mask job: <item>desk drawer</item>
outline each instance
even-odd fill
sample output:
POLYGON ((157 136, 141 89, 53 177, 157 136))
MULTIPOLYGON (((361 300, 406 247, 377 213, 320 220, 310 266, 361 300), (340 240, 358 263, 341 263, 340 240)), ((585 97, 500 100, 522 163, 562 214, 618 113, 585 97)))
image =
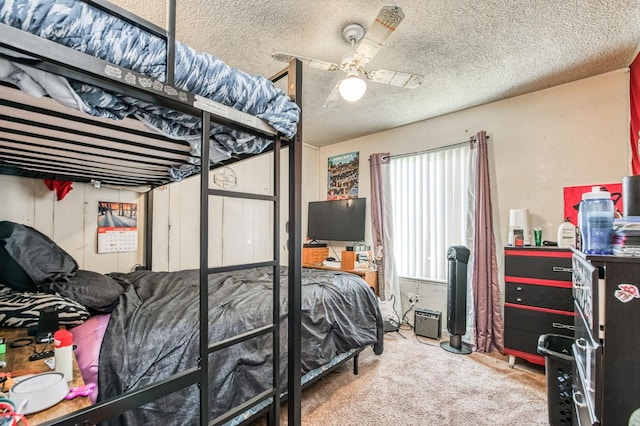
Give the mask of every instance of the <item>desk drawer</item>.
POLYGON ((535 249, 523 250, 505 249, 505 277, 513 276, 518 277, 536 278, 540 279, 571 282, 572 278, 572 266, 571 251, 561 250, 547 250, 535 249))
POLYGON ((573 315, 566 315, 539 311, 509 306, 505 306, 505 347, 533 354, 537 354, 537 344, 540 335, 547 334, 560 334, 572 337, 574 336, 574 319, 573 315))
POLYGON ((509 327, 505 327, 504 332, 504 344, 505 348, 540 356, 537 352, 537 345, 540 333, 536 332, 521 330, 509 327))
POLYGON ((505 291, 506 289, 505 302, 520 305, 525 305, 551 309, 564 311, 573 312, 574 304, 572 291, 571 287, 557 287, 541 285, 506 282, 505 291))
POLYGON ((542 311, 505 305, 504 311, 505 313, 505 326, 517 329, 538 332, 541 334, 557 333, 569 336, 574 336, 574 316, 572 311, 566 314, 542 311))

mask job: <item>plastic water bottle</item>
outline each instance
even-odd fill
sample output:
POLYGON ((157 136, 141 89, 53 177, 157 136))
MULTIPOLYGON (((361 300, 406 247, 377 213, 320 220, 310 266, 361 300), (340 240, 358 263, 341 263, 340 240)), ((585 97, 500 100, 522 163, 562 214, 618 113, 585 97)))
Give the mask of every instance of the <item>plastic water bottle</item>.
POLYGON ((63 329, 54 332, 54 349, 55 371, 63 373, 67 382, 71 381, 73 378, 73 360, 72 356, 73 346, 73 336, 71 332, 63 329))
POLYGON ((579 208, 579 227, 581 235, 582 252, 589 254, 612 254, 611 239, 613 231, 614 211, 614 207, 610 192, 605 191, 601 191, 599 186, 593 186, 591 192, 584 193, 579 208))

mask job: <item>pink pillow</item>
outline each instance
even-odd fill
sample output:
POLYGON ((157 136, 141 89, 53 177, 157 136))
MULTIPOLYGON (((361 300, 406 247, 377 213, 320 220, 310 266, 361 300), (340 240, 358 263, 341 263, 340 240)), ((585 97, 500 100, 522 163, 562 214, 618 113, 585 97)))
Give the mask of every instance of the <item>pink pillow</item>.
MULTIPOLYGON (((92 383, 98 384, 98 376, 99 358, 100 350, 104 334, 110 318, 110 314, 104 314, 91 317, 84 323, 68 330, 73 334, 73 342, 77 347, 74 352, 76 357, 79 368, 85 384, 92 383)), ((97 386, 89 396, 92 403, 95 404, 98 393, 98 388, 97 386)))

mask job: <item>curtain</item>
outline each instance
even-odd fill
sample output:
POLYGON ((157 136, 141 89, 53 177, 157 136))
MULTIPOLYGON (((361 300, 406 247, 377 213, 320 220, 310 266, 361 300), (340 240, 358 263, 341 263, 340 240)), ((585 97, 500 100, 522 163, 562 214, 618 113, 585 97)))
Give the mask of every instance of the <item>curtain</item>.
POLYGON ((640 146, 639 148, 640 140, 640 55, 638 55, 630 66, 629 74, 630 82, 630 129, 631 159, 631 165, 632 175, 636 175, 640 174, 640 146))
POLYGON ((477 160, 475 186, 475 215, 472 272, 471 282, 472 286, 476 352, 489 352, 495 349, 503 353, 504 347, 503 322, 501 312, 501 302, 498 278, 495 239, 493 227, 488 158, 487 136, 485 131, 481 131, 473 137, 477 160))
POLYGON ((478 151, 475 147, 475 136, 470 139, 469 171, 467 178, 466 211, 465 232, 466 247, 470 249, 470 255, 467 267, 467 297, 467 331, 461 339, 476 351, 476 330, 474 294, 472 282, 474 267, 474 249, 476 216, 475 212, 476 204, 477 153, 478 151))
POLYGON ((379 295, 383 301, 392 301, 393 310, 399 320, 401 311, 399 283, 394 259, 392 223, 391 183, 389 177, 389 153, 379 153, 370 155, 371 203, 371 214, 373 245, 378 271, 379 295))

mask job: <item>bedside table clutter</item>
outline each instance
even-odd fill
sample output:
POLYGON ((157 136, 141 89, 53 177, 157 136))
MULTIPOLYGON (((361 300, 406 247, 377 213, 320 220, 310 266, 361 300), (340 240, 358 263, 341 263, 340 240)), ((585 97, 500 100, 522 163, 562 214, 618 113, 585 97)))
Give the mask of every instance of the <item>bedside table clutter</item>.
POLYGON ((331 262, 328 266, 325 262, 329 255, 329 247, 316 247, 312 248, 304 247, 302 250, 302 266, 306 268, 341 271, 355 274, 363 278, 376 295, 379 295, 378 282, 378 272, 370 267, 371 262, 358 262, 358 255, 362 256, 364 252, 342 251, 340 262, 331 262))
POLYGON ((54 351, 54 343, 36 343, 34 338, 29 336, 26 328, 0 328, 0 337, 4 337, 6 353, 0 355, 6 366, 0 370, 0 376, 5 380, 0 390, 7 395, 16 397, 15 411, 29 413, 26 418, 31 426, 46 422, 91 405, 89 398, 82 396, 71 399, 65 399, 70 389, 81 387, 85 384, 72 352, 71 356, 72 376, 68 384, 63 373, 55 372, 53 368, 54 351), (38 403, 29 405, 28 399, 34 399, 32 395, 33 391, 46 392, 50 398, 46 401, 38 399, 38 403), (22 380, 30 380, 29 385, 21 389, 19 385, 22 380), (62 380, 57 380, 57 374, 62 380))

